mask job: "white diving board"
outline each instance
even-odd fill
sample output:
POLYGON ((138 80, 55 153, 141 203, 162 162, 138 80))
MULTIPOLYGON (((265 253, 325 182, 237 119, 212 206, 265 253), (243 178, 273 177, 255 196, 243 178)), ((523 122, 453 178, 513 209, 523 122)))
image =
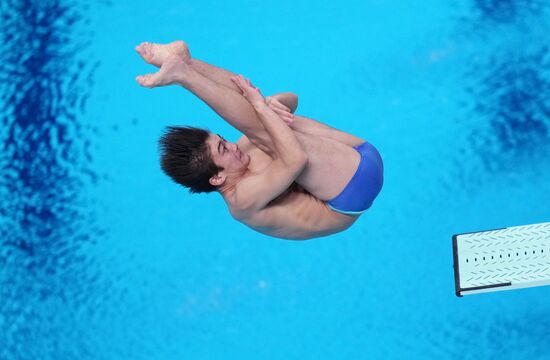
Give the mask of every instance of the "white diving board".
POLYGON ((510 227, 492 230, 459 234, 453 235, 454 270, 456 295, 460 297, 465 295, 546 285, 550 285, 550 222, 536 224, 510 227))

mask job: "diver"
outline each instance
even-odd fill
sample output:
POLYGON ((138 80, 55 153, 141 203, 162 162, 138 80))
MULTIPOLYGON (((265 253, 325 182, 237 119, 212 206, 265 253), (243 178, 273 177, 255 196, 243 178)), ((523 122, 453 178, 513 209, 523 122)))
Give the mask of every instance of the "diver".
POLYGON ((223 197, 233 218, 263 234, 284 239, 301 240, 325 236, 348 229, 371 205, 383 186, 383 163, 380 155, 373 145, 358 137, 330 127, 312 119, 294 114, 298 103, 297 96, 289 92, 266 97, 250 81, 241 76, 191 57, 188 47, 184 41, 176 41, 169 44, 142 43, 135 49, 146 62, 160 68, 157 72, 136 77, 136 82, 145 87, 152 88, 169 85, 182 86, 202 100, 221 117, 244 135, 234 144, 208 130, 187 126, 168 126, 159 142, 161 153, 161 168, 173 181, 186 187, 193 193, 217 192, 223 197))

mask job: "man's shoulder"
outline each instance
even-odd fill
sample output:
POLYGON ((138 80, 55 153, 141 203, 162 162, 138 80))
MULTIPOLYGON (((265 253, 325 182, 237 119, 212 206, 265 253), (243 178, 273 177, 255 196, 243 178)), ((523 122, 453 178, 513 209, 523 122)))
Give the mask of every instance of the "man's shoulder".
POLYGON ((257 222, 257 220, 263 218, 266 214, 270 213, 273 206, 272 202, 269 203, 261 208, 257 207, 254 201, 249 201, 250 199, 246 194, 248 186, 237 186, 232 195, 227 197, 224 199, 228 207, 229 212, 234 219, 247 224, 257 222))
POLYGON ((243 191, 246 192, 246 187, 241 187, 239 182, 231 193, 224 196, 224 200, 232 217, 238 220, 242 220, 247 218, 251 216, 253 212, 251 210, 243 200, 243 191))
MULTIPOLYGON (((306 201, 306 197, 295 196, 304 191, 300 191, 301 187, 296 183, 291 184, 288 188, 261 208, 256 207, 254 202, 251 198, 248 193, 251 183, 248 181, 240 181, 235 187, 231 195, 224 197, 224 199, 232 216, 241 220, 254 217, 267 212, 272 208, 280 208, 286 205, 296 205, 297 202, 302 202, 306 201), (284 205, 286 199, 288 199, 291 194, 295 194, 292 198, 294 199, 284 205)), ((250 180, 255 176, 249 176, 246 180, 250 180)))

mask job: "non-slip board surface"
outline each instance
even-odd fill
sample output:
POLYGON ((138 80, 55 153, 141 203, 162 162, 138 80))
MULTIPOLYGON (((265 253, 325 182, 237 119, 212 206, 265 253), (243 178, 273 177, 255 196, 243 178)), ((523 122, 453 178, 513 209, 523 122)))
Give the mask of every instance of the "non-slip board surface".
POLYGON ((513 289, 536 286, 550 285, 550 222, 536 224, 453 235, 454 266, 456 295, 459 296, 487 292, 513 289))

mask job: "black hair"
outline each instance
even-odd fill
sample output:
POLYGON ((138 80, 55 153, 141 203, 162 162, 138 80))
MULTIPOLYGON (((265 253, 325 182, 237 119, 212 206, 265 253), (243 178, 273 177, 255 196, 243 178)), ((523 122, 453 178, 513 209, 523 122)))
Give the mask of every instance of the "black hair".
POLYGON ((167 126, 159 141, 159 145, 161 156, 161 168, 173 181, 188 188, 191 193, 206 193, 215 191, 217 187, 209 183, 209 179, 224 168, 217 166, 212 159, 210 151, 207 142, 210 132, 204 129, 187 126, 183 127, 175 126, 167 126))

